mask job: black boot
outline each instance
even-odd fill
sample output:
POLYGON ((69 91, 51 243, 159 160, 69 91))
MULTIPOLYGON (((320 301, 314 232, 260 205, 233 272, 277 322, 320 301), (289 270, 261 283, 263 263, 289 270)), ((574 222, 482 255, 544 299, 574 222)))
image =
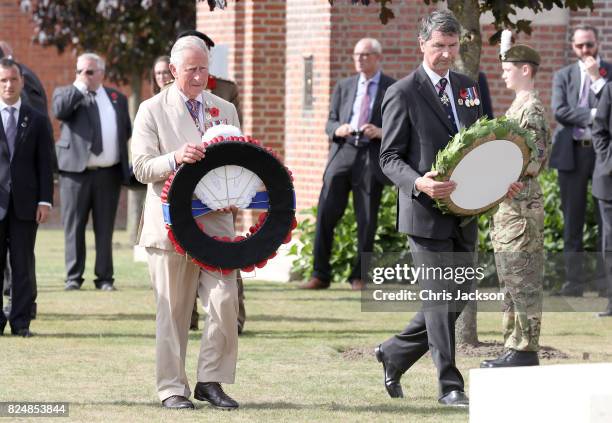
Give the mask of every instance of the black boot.
POLYGON ((510 349, 496 360, 486 360, 481 363, 481 368, 513 367, 526 366, 532 366, 539 365, 538 355, 536 351, 518 351, 510 349))

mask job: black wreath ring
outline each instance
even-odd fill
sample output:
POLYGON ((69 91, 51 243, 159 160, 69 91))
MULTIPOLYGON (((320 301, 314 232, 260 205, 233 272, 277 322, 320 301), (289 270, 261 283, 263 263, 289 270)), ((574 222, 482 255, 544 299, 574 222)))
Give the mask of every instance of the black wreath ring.
POLYGON ((217 137, 206 145, 205 159, 193 164, 184 164, 172 175, 168 179, 162 193, 162 200, 168 235, 178 253, 188 255, 192 261, 205 269, 227 273, 235 269, 251 271, 256 267, 261 268, 266 264, 267 260, 275 256, 278 248, 291 240, 291 233, 297 224, 295 216, 295 197, 292 174, 281 162, 276 154, 269 148, 262 147, 258 141, 248 137, 217 137), (259 216, 258 222, 250 228, 246 236, 218 238, 207 235, 198 224, 192 214, 192 197, 197 184, 207 173, 217 168, 228 165, 240 166, 253 172, 261 179, 267 190, 268 210, 259 216))

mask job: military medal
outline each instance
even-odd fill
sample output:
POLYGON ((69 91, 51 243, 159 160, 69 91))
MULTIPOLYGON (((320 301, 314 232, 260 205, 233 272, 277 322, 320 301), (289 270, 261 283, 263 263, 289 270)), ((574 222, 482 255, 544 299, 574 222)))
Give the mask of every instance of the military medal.
POLYGON ((440 99, 444 106, 448 106, 450 103, 449 99, 446 93, 444 93, 440 99))
POLYGON ((480 101, 477 97, 474 101, 475 105, 478 105, 476 106, 480 105, 480 101))
POLYGON ((212 119, 212 117, 208 112, 206 115, 206 119, 208 120, 212 119))
POLYGON ((462 106, 463 105, 467 106, 465 107, 470 107, 468 99, 468 93, 466 89, 465 88, 461 88, 459 91, 459 94, 458 105, 462 106))

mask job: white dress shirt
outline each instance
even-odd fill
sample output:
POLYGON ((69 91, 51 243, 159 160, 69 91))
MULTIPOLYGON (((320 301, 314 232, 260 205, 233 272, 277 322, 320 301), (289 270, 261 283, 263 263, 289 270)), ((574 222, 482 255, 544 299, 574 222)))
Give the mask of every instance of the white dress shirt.
MULTIPOLYGON (((120 161, 117 130, 117 119, 115 110, 102 84, 96 91, 95 99, 98 107, 101 126, 103 150, 100 155, 90 154, 87 166, 88 168, 109 167, 117 165, 120 161)), ((86 85, 79 81, 75 81, 73 85, 87 97, 88 93, 86 85)))
MULTIPOLYGON (((368 90, 369 100, 368 109, 369 107, 369 115, 371 118, 372 109, 378 90, 379 82, 380 84, 381 71, 378 71, 373 77, 368 80, 366 80, 363 74, 360 74, 358 81, 356 94, 352 109, 351 117, 349 123, 353 130, 359 130, 358 126, 359 116, 360 118, 361 105, 366 92, 365 88, 369 82, 368 90)), ((363 136, 360 140, 361 142, 368 141, 367 137, 363 136)))

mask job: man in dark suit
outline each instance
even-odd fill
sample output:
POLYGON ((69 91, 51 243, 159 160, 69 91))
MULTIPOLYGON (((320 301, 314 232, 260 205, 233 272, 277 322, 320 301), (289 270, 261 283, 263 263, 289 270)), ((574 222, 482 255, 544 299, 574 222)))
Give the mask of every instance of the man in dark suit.
MULTIPOLYGON (((564 221, 565 282, 560 292, 561 295, 582 296, 584 288, 584 276, 582 260, 583 244, 582 245, 588 183, 592 176, 595 159, 591 138, 591 127, 596 110, 599 97, 609 75, 612 71, 612 65, 601 60, 598 54, 598 38, 596 28, 587 25, 575 28, 572 38, 572 48, 579 60, 556 72, 553 78, 552 109, 558 124, 553 135, 553 142, 550 159, 550 167, 557 169, 564 221)), ((596 206, 596 219, 600 223, 599 210, 596 206)))
POLYGON ((385 91, 395 80, 381 72, 382 47, 376 39, 364 38, 355 45, 353 56, 357 75, 339 81, 334 88, 326 131, 331 142, 329 157, 323 178, 323 186, 319 198, 314 251, 314 271, 311 279, 300 287, 304 289, 321 289, 328 288, 332 277, 330 259, 332 248, 334 228, 342 216, 347 205, 349 192, 353 191, 353 200, 358 230, 358 256, 349 279, 353 290, 361 290, 364 285, 361 273, 361 253, 372 251, 383 185, 387 180, 381 172, 378 161, 382 131, 382 120, 380 108, 385 91))
POLYGON ((608 303, 606 309, 598 315, 602 317, 612 317, 612 148, 611 144, 612 136, 612 85, 607 83, 602 92, 593 125, 593 143, 596 156, 593 175, 592 193, 598 200, 602 223, 602 249, 605 269, 608 283, 607 289, 608 303))
MULTIPOLYGON (((34 72, 22 63, 19 63, 22 73, 24 81, 24 87, 21 93, 21 99, 23 103, 32 107, 37 111, 46 117, 51 132, 52 134, 52 127, 48 117, 47 100, 46 93, 40 80, 34 72)), ((4 291, 9 297, 8 303, 4 308, 10 312, 10 296, 11 274, 10 261, 7 257, 7 262, 4 277, 4 291)), ((12 47, 6 41, 0 40, 0 58, 6 57, 15 60, 12 47)), ((34 303, 32 310, 32 318, 36 317, 36 303, 34 303)), ((57 171, 57 163, 53 154, 53 170, 57 171)))
MULTIPOLYGON (((53 152, 53 138, 45 117, 21 101, 20 97, 24 82, 19 65, 11 59, 3 58, 0 62, 0 255, 0 272, 4 271, 8 250, 12 269, 12 307, 8 317, 12 334, 25 337, 33 336, 30 330, 31 311, 36 297, 36 285, 34 248, 38 224, 46 220, 52 204, 53 192, 52 162, 53 152)), ((3 334, 7 321, 3 313, 0 313, 0 335, 3 334)), ((2 298, 0 294, 0 309, 2 305, 2 298)))
POLYGON ((97 54, 85 53, 77 58, 76 79, 72 85, 57 88, 53 94, 52 109, 54 114, 61 122, 61 134, 56 146, 60 176, 60 191, 62 218, 65 234, 66 290, 81 289, 85 264, 85 230, 90 210, 92 214, 96 251, 96 257, 94 270, 96 277, 94 282, 97 289, 115 291, 113 274, 112 241, 114 223, 122 181, 128 182, 130 176, 128 163, 127 142, 131 135, 131 126, 126 97, 117 91, 103 86, 104 72, 104 62, 97 54))
MULTIPOLYGON (((383 128, 380 162, 383 171, 398 188, 398 230, 407 234, 415 266, 445 266, 438 258, 450 259, 449 265, 473 265, 477 234, 476 219, 463 224, 459 217, 443 214, 433 206, 433 199, 448 197, 455 188, 455 182, 439 182, 433 179, 438 173, 430 171, 436 155, 462 127, 470 127, 482 114, 482 107, 463 101, 458 94, 462 91, 478 93, 477 84, 466 76, 449 70, 459 52, 460 25, 450 11, 437 11, 424 18, 419 35, 420 48, 423 53, 423 63, 411 74, 389 87, 382 104, 383 128)), ((468 406, 468 399, 464 392, 464 381, 455 363, 455 322, 465 305, 464 301, 454 301, 457 292, 469 289, 468 284, 439 280, 434 278, 419 278, 420 288, 437 294, 441 287, 452 293, 453 299, 439 302, 434 309, 418 312, 404 330, 381 344, 375 351, 376 357, 383 365, 386 390, 391 397, 403 397, 400 377, 429 350, 438 371, 439 387, 439 403, 450 406, 468 406)), ((519 189, 520 184, 512 184, 513 192, 519 189)))

